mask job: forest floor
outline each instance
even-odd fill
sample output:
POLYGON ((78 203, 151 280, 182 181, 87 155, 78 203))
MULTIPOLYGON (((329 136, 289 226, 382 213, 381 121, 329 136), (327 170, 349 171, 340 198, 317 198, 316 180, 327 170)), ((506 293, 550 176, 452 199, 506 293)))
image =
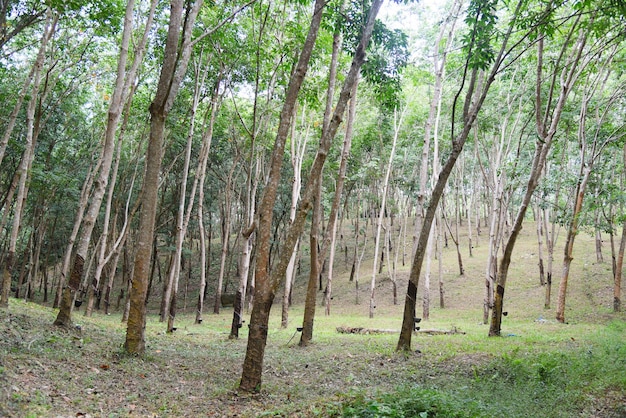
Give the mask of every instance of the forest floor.
MULTIPOLYGON (((532 236, 517 248, 507 286, 502 338, 487 338, 488 326, 481 323, 486 243, 475 244, 474 257, 464 256, 465 274, 460 277, 454 248, 444 250, 445 309, 438 308, 436 261, 434 265, 430 319, 421 323, 422 329, 455 330, 463 332, 449 335, 416 334, 413 338, 414 353, 395 353, 398 334, 341 334, 335 329, 340 326, 399 330, 403 307, 392 303, 391 283, 385 271, 378 278, 376 288, 376 314, 371 320, 368 315, 372 264, 362 265, 358 305, 355 287, 344 272, 336 277, 330 317, 318 304, 313 345, 298 347, 303 295, 298 289, 287 329, 280 329, 279 296, 273 311, 264 366, 262 392, 252 395, 236 391, 246 347, 246 326, 239 340, 227 339, 233 311, 225 307, 219 315, 206 312, 202 325, 195 325, 192 312, 179 314, 175 333, 168 335, 155 314, 149 317, 147 327, 147 355, 143 358, 128 357, 122 349, 126 329, 118 312, 106 317, 97 311, 90 319, 75 311, 76 330, 68 331, 51 326, 57 312, 49 307, 11 298, 9 310, 0 310, 0 416, 19 417, 237 417, 282 416, 289 417, 336 416, 573 417, 626 417, 626 313, 612 313, 612 279, 610 263, 596 263, 592 238, 579 236, 568 294, 566 325, 554 321, 554 309, 544 310, 544 288, 539 285, 532 236), (419 401, 421 410, 410 404, 419 401)), ((403 301, 408 265, 399 269, 398 300, 403 301)), ((552 301, 555 306, 560 264, 557 257, 552 301)), ((305 288, 300 278, 299 289, 305 288)))

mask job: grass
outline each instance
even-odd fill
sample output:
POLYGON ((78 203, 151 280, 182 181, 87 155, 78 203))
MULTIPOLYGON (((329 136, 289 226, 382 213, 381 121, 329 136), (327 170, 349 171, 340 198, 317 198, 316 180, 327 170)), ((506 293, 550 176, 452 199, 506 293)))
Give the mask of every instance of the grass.
MULTIPOLYGON (((205 314, 202 326, 193 324, 193 313, 181 313, 177 318, 178 331, 168 335, 155 314, 147 318, 147 355, 143 358, 128 357, 122 350, 125 332, 119 313, 107 316, 97 313, 90 319, 76 311, 74 320, 82 329, 69 332, 51 326, 56 312, 48 307, 12 299, 8 310, 0 310, 0 416, 30 417, 85 416, 132 416, 347 417, 621 417, 626 416, 626 314, 611 312, 612 295, 606 264, 596 264, 584 247, 593 248, 591 238, 581 236, 578 240, 566 314, 568 325, 555 322, 553 310, 543 310, 543 290, 532 272, 535 268, 532 236, 520 244, 513 263, 504 306, 509 313, 503 324, 503 338, 487 338, 488 327, 482 324, 483 247, 477 245, 474 258, 465 257, 466 275, 460 278, 456 271, 456 253, 450 248, 444 256, 447 309, 431 308, 431 319, 422 324, 422 328, 449 329, 456 327, 466 334, 442 335, 415 334, 412 345, 422 353, 395 353, 397 334, 360 335, 336 333, 336 326, 399 329, 402 307, 391 303, 390 283, 382 277, 377 283, 377 312, 373 319, 368 318, 369 277, 362 271, 360 305, 354 305, 354 287, 339 275, 330 317, 318 305, 313 344, 305 349, 297 346, 299 336, 296 331, 303 315, 301 281, 287 329, 280 329, 279 305, 272 312, 261 394, 252 395, 236 392, 246 346, 247 328, 243 326, 240 340, 227 340, 233 310, 224 308, 222 315, 205 314)), ((399 290, 405 290, 407 266, 401 273, 399 290)))

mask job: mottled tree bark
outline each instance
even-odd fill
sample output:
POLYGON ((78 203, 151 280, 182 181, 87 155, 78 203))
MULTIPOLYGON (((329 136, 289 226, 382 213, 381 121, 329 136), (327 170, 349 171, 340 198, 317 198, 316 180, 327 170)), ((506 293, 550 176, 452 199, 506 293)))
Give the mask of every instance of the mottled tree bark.
POLYGON ((283 279, 293 249, 304 227, 306 217, 311 207, 329 148, 341 122, 354 84, 365 58, 365 51, 371 37, 376 16, 383 0, 375 0, 370 10, 367 23, 354 56, 350 70, 347 75, 327 131, 323 135, 294 221, 288 231, 283 248, 282 255, 269 276, 269 254, 273 204, 275 200, 279 181, 285 144, 292 114, 298 92, 302 83, 320 24, 324 5, 322 1, 316 1, 311 26, 297 66, 289 84, 287 95, 281 116, 273 154, 268 183, 259 208, 259 223, 257 235, 258 241, 256 267, 256 283, 255 302, 250 322, 250 332, 240 387, 243 391, 254 391, 259 389, 261 385, 263 359, 266 342, 269 313, 276 289, 283 279), (267 308, 257 309, 257 304, 267 308))
POLYGON ((52 16, 52 12, 48 12, 46 25, 34 66, 33 79, 29 101, 26 111, 26 130, 24 144, 24 151, 21 158, 16 175, 19 175, 16 200, 13 212, 13 221, 8 248, 2 272, 2 291, 0 295, 0 307, 8 307, 12 276, 16 258, 16 250, 18 238, 28 186, 27 185, 28 172, 34 159, 35 131, 35 114, 38 101, 45 55, 46 46, 55 31, 58 16, 52 16))
POLYGON ((188 4, 189 10, 185 11, 185 2, 181 0, 171 0, 170 18, 161 72, 155 97, 149 108, 151 118, 150 131, 141 201, 142 202, 136 246, 136 251, 130 296, 130 305, 124 349, 130 354, 143 355, 145 351, 146 298, 154 233, 158 195, 158 185, 162 156, 162 148, 166 119, 176 97, 186 70, 191 53, 191 31, 203 0, 188 4))
POLYGON ((257 210, 258 224, 256 233, 257 237, 254 301, 249 327, 250 329, 239 389, 250 392, 260 390, 264 355, 267 337, 267 330, 270 311, 275 294, 270 279, 270 259, 271 234, 273 215, 273 207, 276 199, 281 173, 285 145, 298 95, 307 72, 309 62, 321 22, 324 5, 323 0, 316 0, 308 33, 296 66, 288 86, 280 117, 270 165, 270 171, 267 183, 257 210))
MULTIPOLYGON (((556 132, 567 99, 580 73, 578 66, 586 41, 586 34, 583 29, 575 42, 571 55, 566 58, 567 48, 561 49, 561 59, 567 60, 560 73, 560 86, 555 82, 558 72, 554 72, 551 88, 549 90, 548 109, 543 108, 543 46, 544 40, 541 36, 538 42, 535 106, 537 130, 540 139, 537 141, 530 174, 525 193, 518 211, 510 234, 506 244, 497 275, 494 304, 489 331, 489 336, 499 336, 501 331, 504 292, 513 250, 521 229, 525 215, 546 163, 546 159, 556 132), (558 88, 558 96, 552 96, 558 88)), ((578 25, 574 23, 567 37, 570 41, 579 29, 578 25)), ((577 23, 580 18, 580 14, 575 18, 577 23)))
MULTIPOLYGON (((411 341, 415 320, 415 309, 417 297, 417 288, 431 228, 439 202, 450 175, 468 137, 489 90, 503 62, 509 38, 513 29, 514 25, 510 24, 508 30, 503 36, 500 50, 495 58, 489 73, 482 82, 482 87, 479 91, 477 85, 479 74, 478 69, 470 69, 468 64, 471 49, 468 53, 463 80, 454 101, 453 110, 462 91, 466 91, 465 103, 463 110, 463 127, 458 133, 454 132, 454 123, 452 129, 452 141, 450 153, 440 172, 432 192, 430 200, 424 216, 424 222, 420 232, 410 273, 403 314, 402 326, 396 350, 409 351, 411 348, 411 341), (469 85, 467 91, 464 84, 469 71, 469 85)), ((519 11, 523 2, 519 2, 517 7, 519 11)))
MULTIPOLYGON (((87 257, 92 235, 105 193, 108 185, 115 148, 115 137, 125 101, 129 99, 128 91, 135 78, 139 63, 142 59, 145 45, 150 27, 148 26, 144 32, 144 36, 136 51, 135 59, 129 70, 127 67, 128 51, 132 34, 134 1, 130 0, 127 4, 124 21, 124 27, 118 60, 116 80, 108 112, 107 122, 100 160, 100 166, 89 206, 82 222, 82 227, 75 258, 70 274, 70 281, 63 292, 60 305, 60 311, 53 324, 60 326, 70 326, 73 306, 73 300, 83 275, 84 261, 87 257), (79 282, 72 283, 72 279, 79 282)), ((108 233, 108 217, 106 217, 103 240, 102 239, 103 255, 107 245, 106 241, 108 233)), ((147 24, 151 25, 156 5, 154 0, 147 24)), ((99 283, 92 284, 97 288, 99 283)))

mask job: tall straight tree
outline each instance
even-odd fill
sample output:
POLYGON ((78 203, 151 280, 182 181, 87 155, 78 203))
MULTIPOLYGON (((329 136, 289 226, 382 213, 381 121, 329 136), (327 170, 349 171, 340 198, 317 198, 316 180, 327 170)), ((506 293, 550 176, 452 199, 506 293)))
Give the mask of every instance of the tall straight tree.
POLYGON ((162 157, 162 148, 165 132, 165 124, 167 116, 172 107, 188 65, 192 50, 191 35, 195 20, 202 4, 202 0, 186 4, 185 0, 172 0, 170 8, 170 17, 161 72, 155 96, 149 108, 151 120, 145 172, 142 189, 141 208, 134 266, 130 296, 130 308, 124 349, 130 354, 143 355, 145 351, 146 298, 152 252, 158 196, 158 186, 162 157))
POLYGON ((451 173, 470 133, 473 125, 495 78, 512 51, 508 44, 518 16, 525 2, 519 1, 515 9, 511 11, 511 18, 506 29, 499 34, 500 46, 497 56, 491 47, 491 39, 496 31, 496 0, 475 0, 470 3, 466 20, 470 29, 464 47, 466 55, 461 85, 455 97, 452 109, 452 118, 451 131, 452 147, 449 155, 442 167, 430 197, 419 236, 410 272, 403 316, 402 326, 396 350, 407 351, 411 350, 411 339, 415 324, 415 310, 417 294, 417 288, 426 251, 431 228, 442 195, 451 173), (465 101, 462 114, 462 126, 459 132, 455 132, 455 119, 456 103, 465 90, 465 101))
MULTIPOLYGON (((434 81, 433 92, 429 107, 429 111, 424 130, 424 142, 422 148, 422 156, 419 177, 419 191, 417 200, 416 217, 418 221, 416 227, 421 230, 425 201, 427 194, 426 190, 428 178, 430 147, 432 136, 437 148, 440 115, 446 59, 452 46, 457 22, 462 4, 461 0, 455 0, 441 27, 435 44, 433 53, 434 81)), ((429 319, 430 301, 429 270, 428 265, 425 277, 423 296, 423 319, 429 319)), ((433 159, 431 183, 435 183, 439 163, 437 154, 433 159)), ((431 253, 434 238, 430 238, 426 252, 431 253)))
POLYGON ((270 279, 270 255, 273 209, 278 190, 286 141, 289 134, 291 123, 299 92, 305 78, 310 60, 321 23, 325 2, 321 0, 316 0, 310 26, 297 63, 287 88, 285 100, 280 115, 279 124, 272 154, 269 176, 260 202, 257 208, 258 225, 256 229, 257 240, 256 253, 254 303, 249 328, 250 328, 240 387, 244 391, 260 390, 264 354, 266 345, 269 316, 274 297, 274 293, 270 279))
POLYGON ((325 314, 330 316, 330 308, 332 297, 332 285, 337 231, 338 227, 337 223, 337 219, 339 212, 339 207, 345 181, 353 134, 354 121, 356 117, 356 111, 358 84, 359 80, 357 79, 352 91, 346 123, 346 128, 341 155, 340 166, 335 187, 335 191, 332 204, 328 228, 329 232, 325 238, 324 243, 328 242, 330 248, 325 297, 325 314))
POLYGON ((187 182, 189 175, 189 168, 193 141, 195 129, 195 117, 199 103, 201 92, 204 88, 205 81, 208 70, 208 62, 205 67, 201 53, 197 64, 194 69, 195 77, 194 93, 190 113, 190 123, 185 151, 184 167, 181 181, 179 203, 177 216, 175 250, 173 263, 168 280, 169 297, 166 301, 166 308, 162 315, 167 313, 168 317, 167 332, 170 333, 174 331, 174 322, 176 314, 176 307, 178 288, 178 284, 182 261, 183 244, 187 231, 194 205, 195 197, 199 178, 202 174, 201 170, 197 170, 188 203, 186 202, 187 194, 187 182))
POLYGON ((192 41, 192 31, 203 1, 187 2, 183 0, 171 0, 170 17, 164 52, 163 62, 155 96, 149 108, 151 118, 150 129, 141 199, 141 207, 134 265, 129 298, 130 303, 125 344, 125 349, 129 354, 143 355, 145 351, 146 298, 150 272, 158 196, 158 188, 166 120, 176 98, 187 69, 194 44, 213 33, 228 22, 238 13, 251 3, 238 7, 227 17, 192 41))
POLYGON ((365 59, 365 53, 382 0, 374 0, 370 8, 366 24, 355 52, 351 67, 346 77, 328 129, 321 138, 319 147, 310 172, 294 222, 290 226, 277 265, 270 273, 269 268, 269 252, 271 241, 272 212, 278 188, 285 145, 298 92, 306 73, 308 63, 321 21, 324 1, 316 1, 309 31, 296 68, 290 81, 284 106, 281 112, 278 132, 272 156, 269 179, 259 209, 258 218, 256 276, 255 301, 251 315, 249 336, 240 385, 240 389, 249 392, 259 390, 261 386, 264 353, 267 340, 269 316, 276 290, 283 279, 291 256, 291 252, 303 230, 307 215, 311 208, 329 148, 342 120, 354 84, 365 59))
POLYGON ((13 224, 11 230, 8 252, 5 259, 2 277, 2 291, 0 295, 0 307, 8 307, 12 275, 15 264, 16 249, 26 196, 28 172, 32 164, 34 153, 35 116, 42 78, 42 71, 45 60, 46 48, 55 31, 59 16, 48 9, 45 27, 40 46, 33 68, 33 79, 31 89, 31 94, 26 111, 26 131, 23 152, 16 175, 18 179, 18 193, 13 214, 13 224))
MULTIPOLYGON (((115 85, 109 106, 107 122, 100 159, 100 166, 90 204, 85 215, 76 253, 69 277, 69 281, 62 294, 58 314, 54 322, 55 325, 68 327, 72 325, 71 315, 73 307, 73 299, 81 284, 84 272, 84 264, 88 254, 92 235, 108 185, 115 148, 115 136, 122 113, 124 104, 129 97, 130 86, 135 80, 139 65, 142 60, 156 5, 156 1, 152 1, 152 6, 147 21, 144 35, 136 51, 134 61, 131 67, 127 68, 128 51, 132 33, 133 23, 134 0, 128 0, 124 21, 124 26, 118 59, 115 85)), ((102 242, 102 246, 106 247, 106 243, 102 242)))
POLYGON ((616 88, 607 100, 602 100, 601 96, 605 93, 606 84, 609 78, 609 69, 617 49, 615 45, 611 48, 606 48, 608 58, 603 57, 604 48, 594 57, 594 61, 602 64, 597 72, 589 72, 583 89, 578 124, 578 143, 580 152, 579 157, 580 164, 577 183, 575 191, 573 211, 569 220, 568 231, 566 237, 562 273, 559 288, 556 311, 556 319, 561 323, 565 322, 565 310, 566 294, 571 264, 573 259, 573 251, 574 243, 579 227, 586 190, 595 164, 608 144, 620 138, 623 126, 617 126, 610 134, 606 133, 609 123, 609 112, 616 103, 617 97, 623 97, 623 88, 616 88), (589 107, 592 100, 598 105, 595 109, 589 107))
POLYGON ((506 282, 512 254, 516 241, 519 235, 526 212, 545 166, 547 157, 549 152, 568 98, 578 78, 590 60, 590 55, 583 59, 589 33, 588 26, 582 24, 584 19, 588 16, 587 11, 583 7, 571 16, 572 22, 564 40, 560 44, 560 53, 556 61, 557 68, 553 70, 553 74, 547 91, 548 97, 544 102, 543 75, 544 42, 551 39, 540 31, 537 47, 537 64, 535 104, 536 121, 538 137, 531 165, 531 170, 524 195, 505 246, 497 274, 494 302, 489 331, 489 336, 499 336, 501 331, 504 294, 506 282))
MULTIPOLYGON (((312 338, 313 332, 313 326, 316 304, 316 282, 321 273, 322 267, 325 257, 326 246, 320 247, 319 233, 321 221, 323 217, 322 194, 322 181, 317 183, 317 189, 315 193, 315 204, 312 214, 310 232, 310 265, 309 280, 307 286, 303 319, 303 325, 299 346, 306 346, 312 338)), ((329 67, 329 79, 326 96, 326 103, 323 120, 322 137, 329 128, 336 83, 339 53, 341 42, 341 33, 338 26, 334 32, 330 66, 329 67)), ((336 219, 336 211, 331 214, 327 231, 327 235, 334 227, 333 215, 336 219)), ((294 207, 292 222, 295 218, 296 208, 294 207)), ((294 246, 294 255, 297 246, 294 246)), ((294 260, 290 260, 290 266, 294 260)))
MULTIPOLYGON (((406 105, 399 115, 397 109, 394 110, 394 134, 390 153, 385 175, 382 192, 380 208, 378 210, 378 217, 376 227, 373 267, 370 291, 370 296, 369 317, 373 319, 375 310, 375 293, 378 255, 380 244, 381 231, 383 227, 384 217, 386 210, 386 204, 388 191, 392 169, 393 160, 395 156, 395 152, 400 129, 406 108, 406 105)), ((386 235, 383 239, 383 250, 387 245, 386 235)), ((392 262, 388 259, 388 263, 392 262)))
MULTIPOLYGON (((289 220, 291 223, 295 219, 296 211, 302 185, 301 174, 305 151, 312 121, 307 122, 306 106, 303 106, 302 115, 302 124, 306 126, 303 134, 297 134, 296 125, 297 127, 297 115, 294 115, 290 146, 291 162, 293 170, 293 176, 291 196, 291 203, 289 215, 289 220)), ((297 244, 292 252, 290 262, 286 272, 282 306, 281 328, 286 328, 288 324, 288 317, 291 300, 291 290, 296 272, 296 259, 299 245, 297 244)))

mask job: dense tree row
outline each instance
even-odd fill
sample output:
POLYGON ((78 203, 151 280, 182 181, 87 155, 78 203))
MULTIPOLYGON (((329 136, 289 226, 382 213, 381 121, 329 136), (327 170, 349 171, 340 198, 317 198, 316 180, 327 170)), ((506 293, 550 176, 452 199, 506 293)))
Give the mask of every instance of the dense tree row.
MULTIPOLYGON (((125 349, 140 356, 145 350, 145 323, 148 310, 157 312, 171 333, 180 307, 195 306, 198 325, 209 304, 216 315, 228 298, 234 306, 231 337, 237 339, 245 312, 252 313, 241 388, 251 391, 259 389, 269 316, 276 295, 282 295, 282 324, 287 327, 295 277, 308 279, 301 345, 311 342, 318 296, 321 292, 326 315, 332 312, 333 266, 347 264, 359 304, 359 286, 369 292, 370 317, 375 315, 377 279, 389 276, 396 304, 399 266, 410 270, 398 349, 410 349, 421 282, 422 317, 428 318, 432 292, 431 262, 441 262, 442 245, 456 246, 459 274, 464 274, 463 260, 479 242, 490 250, 485 264, 484 323, 490 323, 490 335, 499 335, 509 265, 523 222, 536 230, 539 259, 537 282, 545 288, 545 307, 553 304, 553 283, 558 283, 556 318, 565 322, 566 292, 575 238, 580 229, 596 235, 598 261, 603 261, 603 239, 609 236, 615 311, 621 310, 621 276, 626 243, 624 182, 626 173, 624 6, 622 2, 454 0, 443 6, 347 1, 244 1, 219 4, 196 1, 60 1, 0 0, 0 239, 3 250, 1 306, 8 307, 10 294, 59 307, 56 325, 70 327, 77 307, 85 311, 121 309, 128 326, 125 349), (375 260, 370 276, 360 266, 366 251, 375 260), (385 25, 377 18, 380 9, 388 11, 385 25), (564 248, 561 269, 557 248, 564 248)), ((436 287, 440 306, 445 306, 445 290, 440 267, 436 287)))

